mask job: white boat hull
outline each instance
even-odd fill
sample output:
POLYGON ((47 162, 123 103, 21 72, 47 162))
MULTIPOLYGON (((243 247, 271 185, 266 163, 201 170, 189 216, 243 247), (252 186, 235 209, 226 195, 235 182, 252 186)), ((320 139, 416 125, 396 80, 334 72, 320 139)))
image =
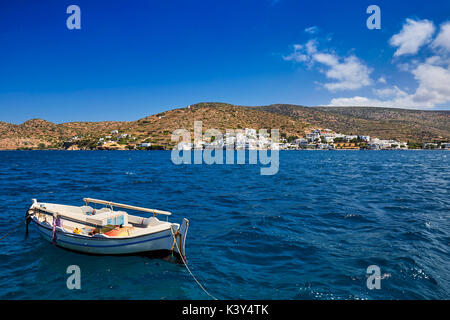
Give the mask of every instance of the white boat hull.
MULTIPOLYGON (((34 217, 33 221, 37 227, 42 238, 60 247, 76 251, 90 254, 107 255, 112 255, 131 254, 165 250, 169 251, 173 249, 177 253, 179 253, 176 244, 173 248, 174 239, 170 229, 136 237, 130 237, 119 239, 115 239, 93 236, 87 236, 69 233, 56 226, 56 237, 53 241, 53 231, 51 226, 47 223, 40 222, 34 217)), ((184 242, 182 250, 184 251, 184 242)))

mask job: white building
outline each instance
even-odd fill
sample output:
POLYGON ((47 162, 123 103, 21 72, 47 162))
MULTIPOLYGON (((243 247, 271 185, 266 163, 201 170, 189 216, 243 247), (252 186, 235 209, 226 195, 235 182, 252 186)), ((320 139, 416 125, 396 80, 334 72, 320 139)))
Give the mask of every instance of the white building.
POLYGON ((149 147, 153 144, 149 143, 142 143, 138 146, 141 147, 149 147))
POLYGON ((187 151, 192 150, 192 145, 193 145, 192 143, 180 142, 179 144, 178 142, 177 149, 179 150, 183 150, 187 151))
POLYGON ((245 131, 244 132, 247 137, 252 137, 256 138, 257 137, 257 133, 255 129, 253 129, 245 128, 245 131))
POLYGON ((295 143, 302 147, 306 147, 308 143, 308 140, 303 138, 298 139, 294 140, 294 144, 295 143))
POLYGON ((317 140, 317 139, 320 140, 321 134, 320 130, 316 130, 318 129, 315 130, 311 132, 306 134, 305 136, 308 141, 313 142, 317 140))
POLYGON ((354 139, 356 139, 359 137, 356 135, 346 135, 345 138, 347 141, 350 141, 354 139))
POLYGON ((424 146, 425 149, 436 149, 438 148, 438 144, 436 143, 425 143, 424 146))
POLYGON ((370 140, 370 136, 359 136, 359 138, 366 142, 369 142, 370 140))
POLYGON ((376 150, 383 149, 392 149, 392 148, 396 149, 407 148, 407 144, 405 142, 401 142, 394 140, 381 140, 377 138, 372 138, 368 144, 369 148, 372 149, 376 150))
POLYGON ((271 139, 263 135, 259 135, 259 139, 257 141, 257 147, 260 149, 267 149, 269 147, 271 139))
POLYGON ((235 141, 236 148, 243 149, 245 149, 248 139, 246 135, 242 133, 239 132, 236 134, 235 141))

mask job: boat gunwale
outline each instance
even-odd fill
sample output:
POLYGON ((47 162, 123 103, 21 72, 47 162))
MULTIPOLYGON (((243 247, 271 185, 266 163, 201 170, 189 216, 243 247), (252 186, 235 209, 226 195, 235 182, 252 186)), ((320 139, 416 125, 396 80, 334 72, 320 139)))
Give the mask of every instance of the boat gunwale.
MULTIPOLYGON (((129 240, 156 234, 167 231, 170 231, 171 227, 161 230, 154 232, 133 236, 118 236, 112 237, 107 235, 97 236, 93 235, 93 236, 78 234, 72 233, 67 231, 59 230, 64 228, 58 226, 59 229, 55 229, 56 233, 65 235, 69 237, 81 239, 92 240, 104 241, 117 240, 129 240)), ((38 220, 35 216, 31 219, 37 226, 48 230, 53 231, 52 227, 47 226, 42 222, 38 221, 38 220)), ((171 223, 171 225, 178 225, 175 223, 171 223)))
MULTIPOLYGON (((56 239, 56 245, 59 247, 64 248, 68 248, 64 246, 59 243, 65 243, 70 245, 75 246, 86 248, 86 247, 95 248, 102 248, 121 247, 130 246, 143 243, 160 240, 165 238, 169 238, 172 236, 170 235, 164 235, 155 238, 147 239, 141 241, 129 243, 105 244, 107 245, 96 245, 84 243, 85 244, 70 242, 69 241, 62 239, 56 239)), ((44 233, 44 231, 43 231, 38 228, 38 231, 46 236, 50 236, 44 233)), ((85 252, 83 251, 79 251, 75 249, 72 249, 78 252, 85 252)), ((116 253, 112 254, 116 256, 116 253)), ((142 251, 138 251, 136 252, 140 252, 142 251)))

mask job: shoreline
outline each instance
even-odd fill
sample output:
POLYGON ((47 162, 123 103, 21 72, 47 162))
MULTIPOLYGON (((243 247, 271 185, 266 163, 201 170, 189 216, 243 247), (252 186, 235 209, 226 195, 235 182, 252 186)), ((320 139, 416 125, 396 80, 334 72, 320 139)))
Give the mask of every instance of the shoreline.
MULTIPOLYGON (((19 151, 24 152, 33 151, 31 152, 40 151, 65 151, 69 152, 88 151, 94 151, 103 152, 107 151, 122 152, 126 151, 127 152, 133 151, 134 152, 159 151, 168 151, 172 152, 173 150, 169 149, 165 149, 135 150, 128 150, 120 149, 116 150, 110 149, 112 150, 82 149, 78 150, 56 149, 29 149, 25 150, 15 149, 0 149, 0 152, 6 152, 19 151)), ((278 149, 277 151, 450 151, 450 149, 278 149)), ((246 149, 243 151, 275 151, 275 150, 262 149, 250 150, 246 149)), ((192 151, 190 152, 199 151, 208 151, 205 149, 200 150, 177 150, 180 151, 192 151)), ((229 151, 241 151, 244 149, 235 149, 229 151)), ((227 151, 226 149, 222 151, 227 151)))

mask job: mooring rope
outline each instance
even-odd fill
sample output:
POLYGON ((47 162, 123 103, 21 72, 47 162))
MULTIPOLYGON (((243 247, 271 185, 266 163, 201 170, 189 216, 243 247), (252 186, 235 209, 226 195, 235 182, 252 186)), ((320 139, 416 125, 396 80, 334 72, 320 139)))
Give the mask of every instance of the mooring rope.
POLYGON ((175 243, 183 263, 190 274, 195 281, 202 290, 210 297, 215 300, 219 300, 218 299, 208 292, 204 287, 197 279, 188 266, 183 254, 182 254, 180 249, 176 240, 176 237, 173 232, 172 228, 170 228, 173 238, 174 236, 175 243))
POLYGON ((0 240, 2 240, 12 232, 14 231, 28 219, 28 216, 19 223, 21 224, 19 224, 11 230, 6 233, 5 235, 0 238, 0 240))

